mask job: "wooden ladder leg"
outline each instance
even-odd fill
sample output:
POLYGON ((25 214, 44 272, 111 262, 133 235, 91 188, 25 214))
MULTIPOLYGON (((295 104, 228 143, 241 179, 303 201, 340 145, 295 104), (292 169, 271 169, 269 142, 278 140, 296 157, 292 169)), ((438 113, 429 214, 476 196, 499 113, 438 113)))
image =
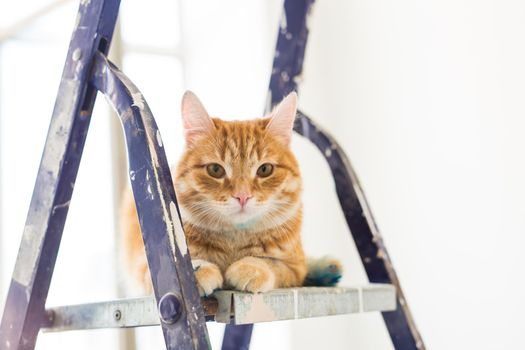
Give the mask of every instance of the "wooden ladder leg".
POLYGON ((88 87, 87 81, 89 77, 92 56, 97 51, 107 51, 113 32, 120 1, 91 0, 93 1, 81 1, 77 19, 70 44, 47 137, 15 266, 0 327, 0 349, 34 349, 38 332, 45 316, 45 304, 66 218, 89 125, 95 94, 93 89, 88 87))

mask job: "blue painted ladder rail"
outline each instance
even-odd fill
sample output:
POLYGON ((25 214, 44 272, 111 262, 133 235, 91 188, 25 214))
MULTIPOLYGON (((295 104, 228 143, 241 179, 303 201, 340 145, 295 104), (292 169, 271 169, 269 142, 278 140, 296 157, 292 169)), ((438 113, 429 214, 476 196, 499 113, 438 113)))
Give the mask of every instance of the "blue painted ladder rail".
MULTIPOLYGON (((92 0, 81 2, 41 162, 18 256, 0 326, 0 349, 33 349, 40 329, 52 327, 58 323, 60 308, 45 310, 45 304, 67 214, 97 92, 103 93, 119 115, 126 137, 130 169, 129 174, 136 202, 155 294, 155 305, 163 332, 167 349, 209 349, 204 312, 197 290, 171 177, 160 135, 150 110, 141 93, 126 76, 107 60, 106 55, 111 41, 119 6, 120 0, 92 0)), ((300 112, 294 129, 313 142, 325 155, 334 176, 338 196, 370 281, 393 284, 397 292, 397 309, 382 314, 396 349, 425 349, 412 318, 395 273, 354 172, 342 150, 332 137, 300 112)), ((305 22, 314 0, 285 0, 285 15, 280 27, 270 87, 269 108, 297 87, 297 79, 301 74, 308 31, 305 22)), ((223 349, 248 349, 253 325, 230 325, 226 328, 223 349)), ((95 311, 107 308, 105 303, 99 306, 87 305, 69 309, 95 311)), ((91 324, 111 326, 104 316, 91 324)), ((86 327, 86 320, 81 320, 76 326, 86 327)), ((134 301, 122 301, 121 305, 132 305, 134 301)), ((229 309, 221 312, 228 319, 229 309)), ((146 325, 137 320, 136 325, 146 325)))

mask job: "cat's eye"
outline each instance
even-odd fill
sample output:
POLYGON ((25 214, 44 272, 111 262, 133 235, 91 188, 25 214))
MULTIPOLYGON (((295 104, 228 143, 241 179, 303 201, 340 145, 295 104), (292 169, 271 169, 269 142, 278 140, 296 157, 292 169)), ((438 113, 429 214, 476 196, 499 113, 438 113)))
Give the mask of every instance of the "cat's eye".
POLYGON ((259 167, 257 171, 257 175, 260 177, 266 177, 270 176, 273 172, 274 167, 272 164, 268 163, 264 163, 259 167))
POLYGON ((224 177, 225 173, 225 169, 220 165, 216 163, 211 163, 206 166, 207 171, 209 175, 215 178, 220 178, 224 177))

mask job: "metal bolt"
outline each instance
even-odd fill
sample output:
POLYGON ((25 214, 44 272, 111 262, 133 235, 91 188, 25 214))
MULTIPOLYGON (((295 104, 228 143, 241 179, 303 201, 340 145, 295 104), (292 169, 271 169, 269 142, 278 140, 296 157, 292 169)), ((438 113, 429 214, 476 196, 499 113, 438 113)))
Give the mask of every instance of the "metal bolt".
POLYGON ((113 315, 115 320, 118 321, 121 319, 122 315, 121 311, 117 309, 117 311, 116 309, 113 315))
POLYGON ((180 299, 178 296, 172 293, 167 293, 160 299, 158 308, 161 321, 167 324, 173 324, 179 319, 182 314, 182 307, 180 299))
MULTIPOLYGON (((46 314, 49 322, 51 324, 54 322, 55 318, 55 312, 52 310, 46 310, 46 314)), ((11 327, 12 329, 12 324, 11 327)))
POLYGON ((78 48, 74 50, 72 55, 72 59, 75 61, 79 61, 82 55, 82 53, 80 49, 81 48, 78 48))

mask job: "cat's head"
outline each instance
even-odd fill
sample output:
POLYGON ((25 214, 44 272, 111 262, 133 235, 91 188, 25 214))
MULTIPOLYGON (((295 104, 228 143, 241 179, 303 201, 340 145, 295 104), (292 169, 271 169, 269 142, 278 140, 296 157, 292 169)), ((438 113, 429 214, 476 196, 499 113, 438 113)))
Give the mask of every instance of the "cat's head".
POLYGON ((300 209, 302 184, 298 164, 290 149, 292 130, 297 108, 297 94, 291 93, 268 116, 259 119, 243 121, 224 121, 217 118, 211 118, 197 97, 192 92, 186 92, 182 101, 182 116, 185 134, 186 149, 177 167, 175 184, 183 219, 199 227, 218 232, 242 230, 257 232, 278 226, 297 216, 300 209))

